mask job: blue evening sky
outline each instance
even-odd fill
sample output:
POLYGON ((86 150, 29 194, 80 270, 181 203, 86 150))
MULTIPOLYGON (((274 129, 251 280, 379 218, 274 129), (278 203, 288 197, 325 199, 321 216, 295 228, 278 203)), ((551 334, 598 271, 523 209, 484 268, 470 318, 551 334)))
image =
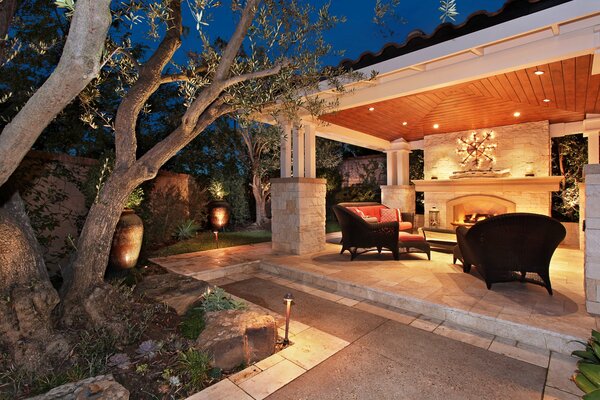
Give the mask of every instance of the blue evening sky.
MULTIPOLYGON (((410 32, 416 28, 430 34, 440 22, 439 0, 403 0, 395 11, 396 15, 404 19, 405 23, 392 22, 388 26, 394 33, 393 37, 383 32, 379 26, 373 23, 375 0, 331 0, 331 14, 347 17, 347 22, 338 26, 326 34, 326 37, 336 50, 345 50, 345 55, 341 57, 333 55, 324 60, 324 65, 336 65, 344 58, 356 59, 365 51, 377 52, 388 42, 402 43, 410 32)), ((220 36, 227 41, 235 25, 228 7, 221 7, 216 10, 208 21, 209 25, 207 30, 213 39, 220 36)), ((506 0, 457 0, 457 9, 459 14, 456 18, 455 25, 461 23, 472 13, 479 10, 495 11, 501 8, 506 0)), ((189 34, 196 36, 195 24, 188 12, 184 12, 186 25, 190 28, 189 34)), ((192 50, 194 40, 184 40, 183 51, 192 50)), ((326 0, 308 0, 316 7, 326 3, 326 0)))

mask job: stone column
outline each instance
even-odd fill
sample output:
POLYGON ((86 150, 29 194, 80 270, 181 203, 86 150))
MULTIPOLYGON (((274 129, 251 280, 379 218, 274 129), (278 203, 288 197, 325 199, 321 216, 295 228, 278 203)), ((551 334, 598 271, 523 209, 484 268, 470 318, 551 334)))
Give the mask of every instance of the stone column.
POLYGON ((326 217, 325 208, 326 179, 301 178, 295 177, 293 178, 271 179, 272 215, 272 250, 278 252, 302 255, 325 250, 325 221, 326 217))
POLYGON ((585 166, 584 170, 585 178, 585 255, 584 270, 585 284, 586 308, 589 313, 600 315, 600 212, 600 164, 591 164, 585 166))
POLYGON ((585 199, 586 193, 585 189, 586 187, 585 183, 578 183, 579 193, 579 250, 585 250, 585 234, 583 229, 585 218, 585 199))

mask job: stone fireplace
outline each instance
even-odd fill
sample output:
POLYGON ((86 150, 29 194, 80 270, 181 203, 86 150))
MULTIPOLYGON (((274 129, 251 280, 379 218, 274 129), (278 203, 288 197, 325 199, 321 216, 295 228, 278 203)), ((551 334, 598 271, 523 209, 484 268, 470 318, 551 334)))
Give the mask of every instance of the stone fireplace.
POLYGON ((453 172, 462 170, 456 149, 459 139, 473 133, 469 131, 426 136, 424 140, 425 180, 414 181, 417 192, 425 192, 425 214, 434 207, 440 211, 440 222, 443 227, 450 228, 464 221, 467 216, 475 219, 510 212, 530 212, 551 215, 551 192, 558 190, 561 177, 550 176, 551 157, 549 125, 547 121, 490 128, 485 131, 493 131, 496 148, 494 169, 510 170, 510 175, 501 177, 481 177, 450 179, 453 172), (534 176, 525 176, 533 172, 534 176))
POLYGON ((450 200, 446 204, 446 225, 471 225, 483 219, 497 215, 516 211, 516 203, 493 195, 466 195, 450 200))

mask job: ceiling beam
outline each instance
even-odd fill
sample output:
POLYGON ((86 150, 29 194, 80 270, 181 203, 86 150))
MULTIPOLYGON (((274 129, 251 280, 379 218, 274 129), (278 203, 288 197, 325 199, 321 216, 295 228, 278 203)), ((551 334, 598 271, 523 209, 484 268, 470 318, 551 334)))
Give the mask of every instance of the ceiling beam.
POLYGON ((328 124, 326 125, 318 125, 316 128, 316 135, 328 139, 378 151, 384 151, 391 148, 391 144, 389 141, 370 135, 347 128, 332 124, 328 124))

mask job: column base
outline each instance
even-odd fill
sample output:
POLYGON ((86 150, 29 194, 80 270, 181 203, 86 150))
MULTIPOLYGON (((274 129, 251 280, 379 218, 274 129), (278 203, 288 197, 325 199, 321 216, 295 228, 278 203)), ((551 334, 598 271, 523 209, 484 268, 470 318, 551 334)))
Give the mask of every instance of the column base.
POLYGON ((325 226, 326 216, 325 207, 326 179, 302 178, 279 178, 271 180, 272 236, 272 250, 279 252, 300 255, 312 253, 324 250, 326 245, 325 226))
POLYGON ((416 196, 415 187, 412 185, 386 185, 381 187, 381 191, 382 203, 391 208, 396 208, 400 209, 404 212, 415 212, 415 200, 416 196))

